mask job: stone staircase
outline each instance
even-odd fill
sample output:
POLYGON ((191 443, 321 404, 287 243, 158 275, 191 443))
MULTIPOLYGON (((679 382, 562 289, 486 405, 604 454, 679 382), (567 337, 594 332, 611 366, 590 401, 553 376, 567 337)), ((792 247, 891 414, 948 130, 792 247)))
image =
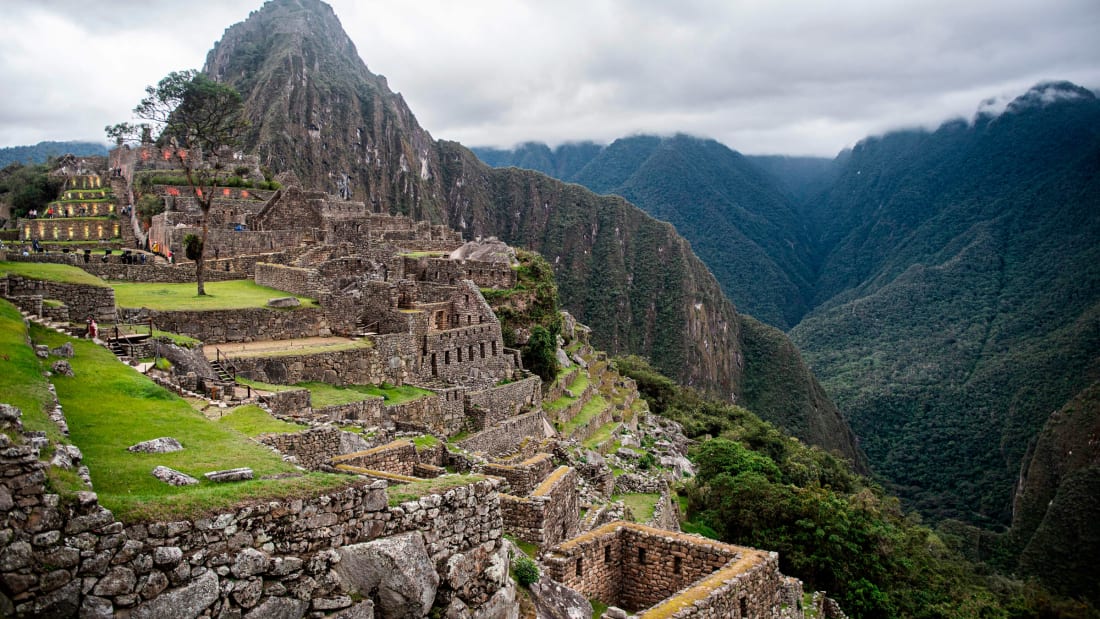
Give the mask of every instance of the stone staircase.
POLYGON ((235 379, 231 373, 220 360, 210 361, 211 366, 214 370, 219 382, 230 384, 235 383, 235 379))

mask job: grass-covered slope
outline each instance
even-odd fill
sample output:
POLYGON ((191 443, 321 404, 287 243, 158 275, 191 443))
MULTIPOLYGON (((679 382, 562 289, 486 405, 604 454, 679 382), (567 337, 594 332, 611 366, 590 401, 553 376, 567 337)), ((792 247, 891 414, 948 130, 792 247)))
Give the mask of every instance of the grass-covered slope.
MULTIPOLYGON (((146 308, 163 311, 186 310, 214 310, 260 308, 265 307, 268 300, 281 297, 296 296, 279 290, 255 284, 253 280, 232 280, 219 282, 209 282, 205 284, 206 295, 198 297, 194 283, 150 283, 112 282, 118 307, 127 308, 146 308)), ((318 307, 315 300, 298 296, 300 307, 318 307)))
POLYGON ((283 479, 262 479, 273 475, 298 474, 297 470, 268 449, 228 426, 207 419, 185 401, 116 359, 109 351, 87 340, 76 340, 38 327, 33 332, 34 340, 54 347, 72 341, 76 354, 70 361, 75 375, 51 377, 69 425, 71 442, 81 448, 101 503, 123 520, 193 517, 211 510, 229 507, 243 500, 298 495, 344 485, 351 481, 346 477, 314 473, 283 479), (126 451, 132 444, 164 436, 177 438, 185 449, 169 454, 139 454, 126 451), (253 468, 257 479, 229 484, 214 484, 201 478, 205 472, 245 466, 253 468), (168 466, 200 479, 200 485, 175 488, 154 478, 150 472, 158 465, 168 466))

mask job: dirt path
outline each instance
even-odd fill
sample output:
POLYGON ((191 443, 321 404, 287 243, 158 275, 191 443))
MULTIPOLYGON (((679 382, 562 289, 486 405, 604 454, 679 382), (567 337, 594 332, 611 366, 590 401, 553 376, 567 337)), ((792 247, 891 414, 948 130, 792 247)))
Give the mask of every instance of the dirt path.
POLYGON ((257 353, 275 351, 285 351, 300 348, 313 348, 326 346, 346 344, 357 340, 344 337, 312 337, 288 340, 267 340, 242 343, 228 343, 204 346, 204 354, 209 359, 215 359, 218 349, 223 354, 231 357, 244 353, 257 353))

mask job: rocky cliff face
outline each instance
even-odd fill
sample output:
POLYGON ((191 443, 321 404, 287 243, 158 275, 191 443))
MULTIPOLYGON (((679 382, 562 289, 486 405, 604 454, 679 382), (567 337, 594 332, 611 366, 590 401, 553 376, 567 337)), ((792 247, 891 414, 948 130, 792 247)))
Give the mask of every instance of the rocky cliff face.
MULTIPOLYGON (((623 199, 598 196, 585 189, 527 171, 490 169, 459 143, 435 142, 418 124, 400 96, 389 91, 384 78, 369 73, 329 6, 315 0, 273 0, 240 24, 231 27, 209 55, 203 71, 240 89, 253 126, 246 146, 274 171, 291 171, 308 184, 365 201, 379 211, 396 212, 451 225, 468 237, 495 235, 509 243, 541 252, 555 268, 563 307, 594 328, 594 344, 613 353, 632 352, 651 357, 655 366, 685 383, 730 400, 741 400, 744 361, 738 313, 722 293, 715 279, 671 226, 653 219, 623 199)), ((850 442, 840 450, 851 457, 857 450, 850 442)), ((802 415, 818 415, 808 407, 802 415)))
POLYGON ((244 146, 259 156, 263 164, 277 172, 293 172, 306 185, 368 203, 380 212, 396 212, 439 223, 442 219, 441 195, 435 144, 428 132, 421 128, 401 96, 389 90, 386 79, 369 72, 330 6, 315 0, 274 0, 251 14, 247 20, 229 28, 208 55, 203 72, 235 87, 242 93, 251 127, 244 146))

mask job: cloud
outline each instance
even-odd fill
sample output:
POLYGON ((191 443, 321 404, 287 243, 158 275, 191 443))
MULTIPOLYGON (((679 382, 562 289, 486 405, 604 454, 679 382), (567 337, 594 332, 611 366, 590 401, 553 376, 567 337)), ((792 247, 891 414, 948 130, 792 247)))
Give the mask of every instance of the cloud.
MULTIPOLYGON (((694 0, 672 3, 655 0, 482 0, 474 4, 441 0, 395 3, 379 0, 333 0, 333 7, 371 71, 384 74, 433 136, 474 145, 509 146, 529 139, 557 143, 588 139, 606 142, 635 132, 670 133, 681 131, 714 138, 748 153, 832 154, 866 136, 899 127, 933 126, 951 117, 969 118, 986 98, 1017 95, 1039 81, 1064 78, 1092 88, 1100 87, 1100 4, 1092 0, 971 0, 788 2, 694 0)), ((0 144, 28 143, 48 134, 55 138, 99 135, 103 123, 122 121, 145 87, 171 70, 199 66, 223 29, 258 7, 258 2, 195 0, 183 11, 175 1, 115 2, 108 16, 80 16, 86 9, 76 0, 53 0, 10 12, 0 30, 0 82, 27 94, 27 102, 5 103, 0 113, 0 144), (21 33, 28 19, 51 20, 49 45, 21 33), (73 96, 71 83, 95 75, 93 96, 73 96)))

